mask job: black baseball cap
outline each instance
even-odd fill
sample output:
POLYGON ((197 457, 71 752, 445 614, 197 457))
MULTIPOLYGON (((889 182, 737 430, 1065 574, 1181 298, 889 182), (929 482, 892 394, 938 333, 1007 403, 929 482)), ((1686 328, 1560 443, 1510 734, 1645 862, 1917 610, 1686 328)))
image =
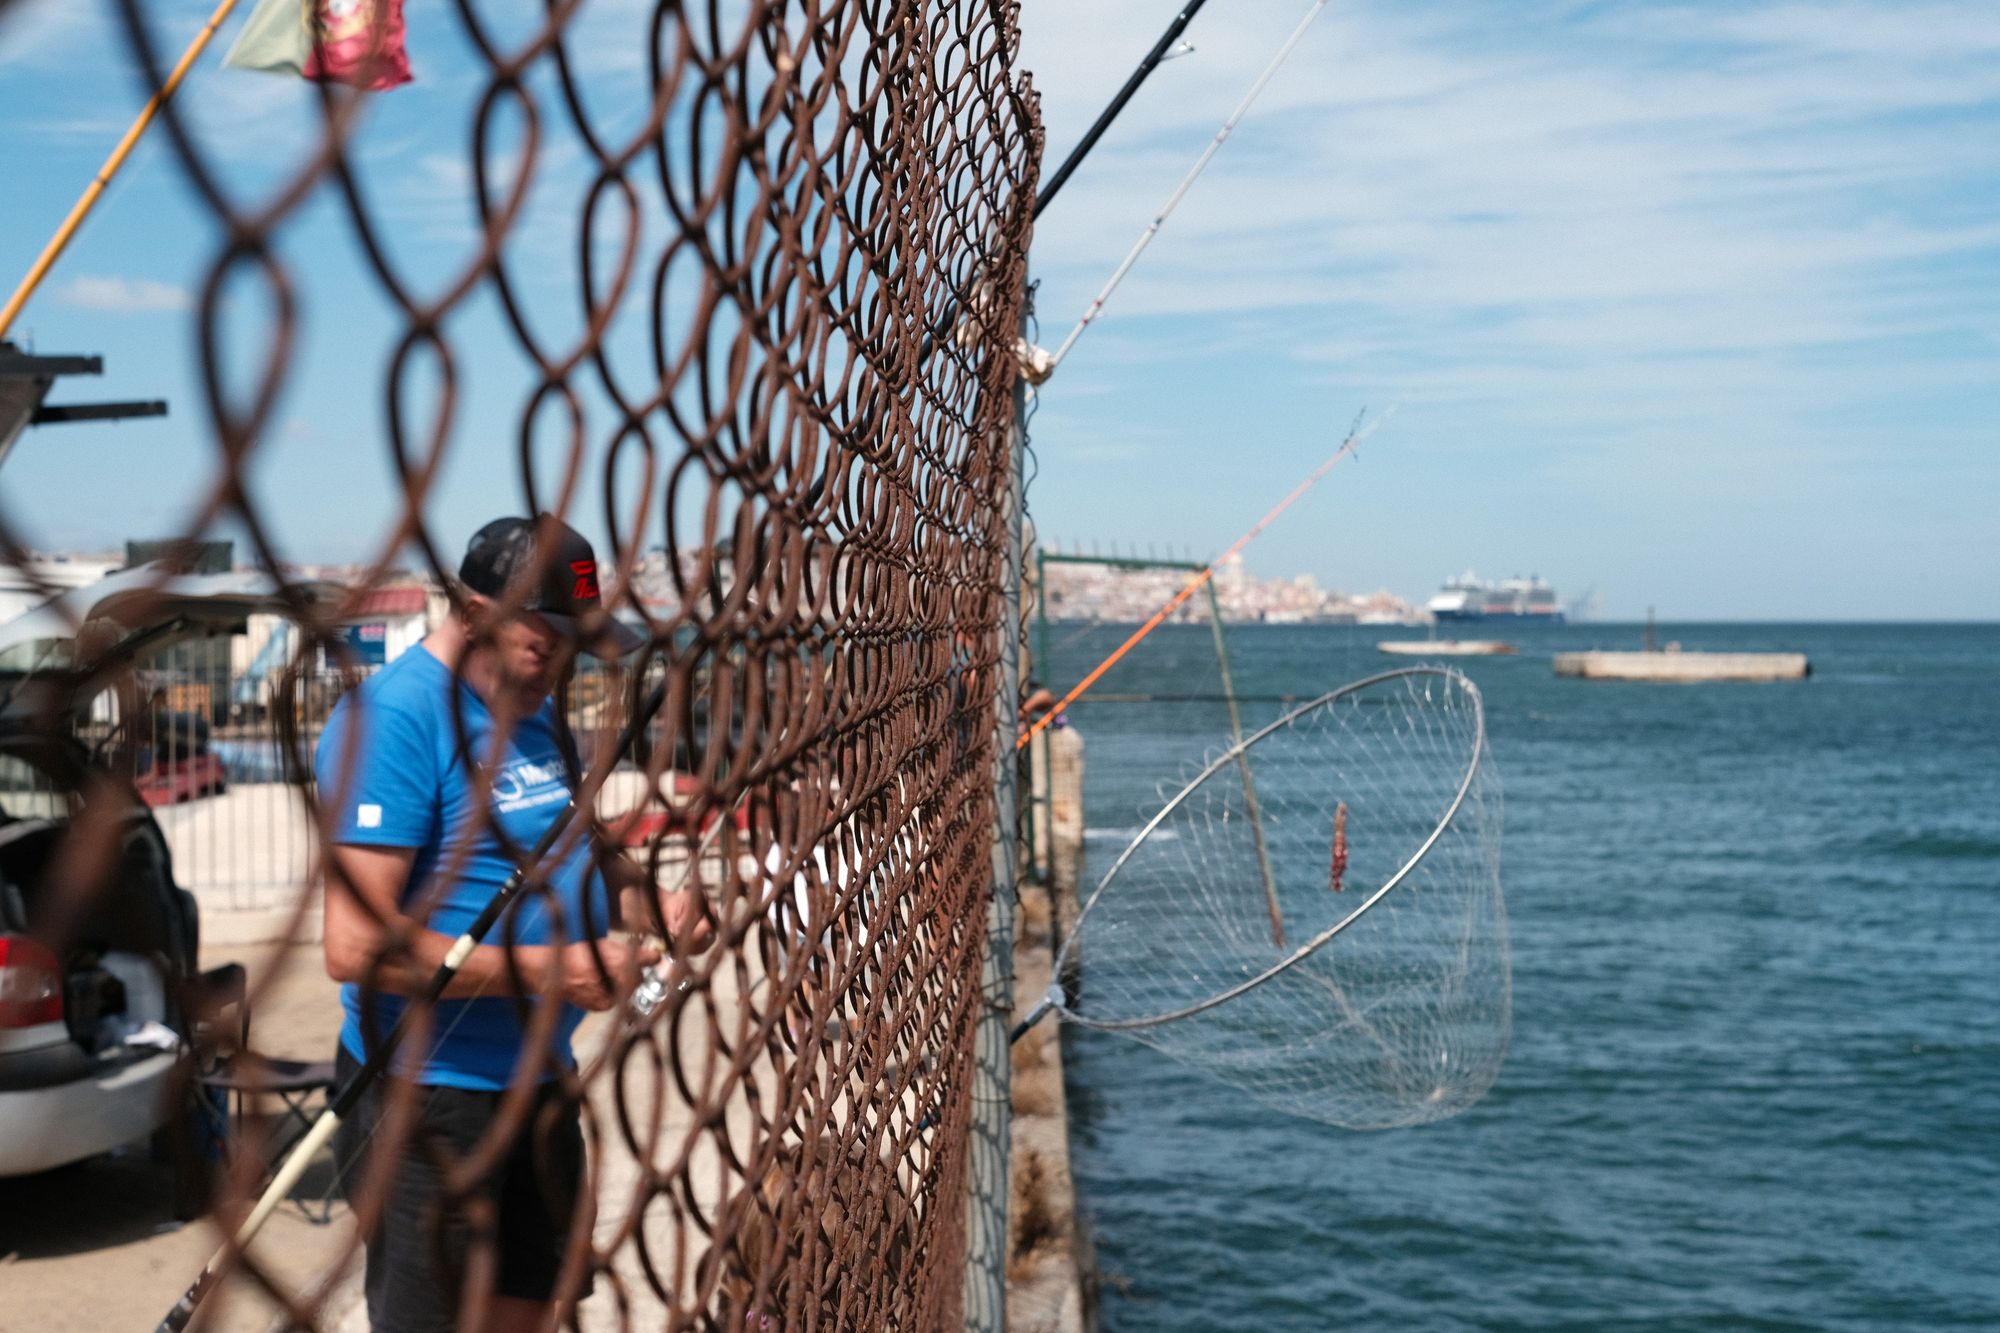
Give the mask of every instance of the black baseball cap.
POLYGON ((554 515, 544 514, 538 519, 511 517, 490 521, 471 538, 458 578, 468 590, 502 602, 523 591, 517 581, 534 580, 526 588, 522 609, 540 617, 559 633, 600 657, 620 657, 645 645, 645 637, 611 615, 603 608, 595 552, 588 540, 554 515))

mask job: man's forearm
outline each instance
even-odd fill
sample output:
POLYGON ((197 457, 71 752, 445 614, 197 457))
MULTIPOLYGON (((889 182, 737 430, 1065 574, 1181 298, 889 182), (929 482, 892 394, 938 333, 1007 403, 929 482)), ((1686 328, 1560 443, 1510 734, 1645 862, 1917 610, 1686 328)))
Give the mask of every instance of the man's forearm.
MULTIPOLYGON (((481 995, 491 996, 536 995, 555 983, 556 952, 548 946, 515 945, 511 968, 506 945, 482 944, 469 951, 442 995, 446 998, 468 998, 481 995)), ((381 991, 408 997, 422 996, 458 941, 454 938, 422 927, 409 930, 406 948, 387 956, 374 974, 373 983, 381 991)))

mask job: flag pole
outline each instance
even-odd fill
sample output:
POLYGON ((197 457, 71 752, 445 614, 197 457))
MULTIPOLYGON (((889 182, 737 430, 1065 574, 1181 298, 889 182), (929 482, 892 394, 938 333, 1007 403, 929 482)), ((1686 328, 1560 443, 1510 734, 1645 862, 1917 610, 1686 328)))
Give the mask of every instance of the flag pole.
POLYGON ((186 49, 175 67, 137 116, 0 312, 0 335, 4 335, 49 272, 163 106, 170 100, 221 24, 237 4, 237 0, 221 0, 207 21, 186 49))

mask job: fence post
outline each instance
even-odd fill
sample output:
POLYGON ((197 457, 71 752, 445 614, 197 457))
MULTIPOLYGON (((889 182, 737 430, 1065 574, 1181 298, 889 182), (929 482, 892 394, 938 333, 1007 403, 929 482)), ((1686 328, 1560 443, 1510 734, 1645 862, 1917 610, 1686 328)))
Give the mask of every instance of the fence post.
POLYGON ((1005 1326, 1005 1265, 1008 1245, 1009 1155, 1011 1139, 1011 1061, 1008 1035, 1013 1019, 1013 926, 1017 889, 1018 755, 1013 741, 1018 730, 1023 560, 1023 479, 1026 382, 1017 378, 1007 446, 1006 543, 998 693, 995 705, 995 822, 992 845, 992 886, 986 947, 981 972, 982 1005, 974 1045, 975 1067, 968 1155, 968 1210, 964 1324, 969 1333, 1003 1333, 1005 1326))

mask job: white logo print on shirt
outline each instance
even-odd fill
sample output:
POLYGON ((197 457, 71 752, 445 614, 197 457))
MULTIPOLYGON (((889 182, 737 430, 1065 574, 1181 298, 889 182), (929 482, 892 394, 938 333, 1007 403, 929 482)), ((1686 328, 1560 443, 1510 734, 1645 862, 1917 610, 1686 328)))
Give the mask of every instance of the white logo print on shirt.
POLYGON ((566 801, 570 795, 559 759, 552 755, 541 755, 532 759, 524 757, 511 761, 495 775, 493 791, 496 812, 504 814, 548 804, 566 801))

